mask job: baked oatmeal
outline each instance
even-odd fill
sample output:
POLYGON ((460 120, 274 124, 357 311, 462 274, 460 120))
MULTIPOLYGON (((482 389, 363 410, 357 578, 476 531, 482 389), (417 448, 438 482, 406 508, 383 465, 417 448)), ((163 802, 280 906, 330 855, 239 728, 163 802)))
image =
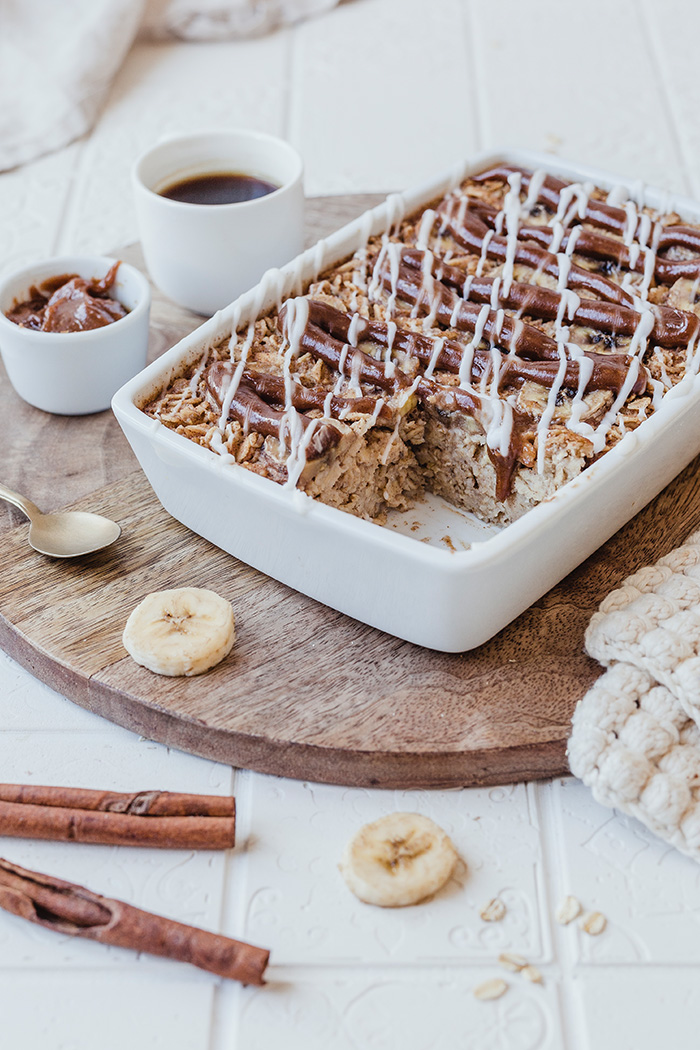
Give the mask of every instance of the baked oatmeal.
POLYGON ((666 391, 698 368, 700 227, 684 224, 676 213, 655 211, 617 193, 502 164, 466 179, 439 201, 395 222, 387 234, 368 238, 354 255, 322 272, 295 296, 210 349, 143 409, 166 426, 248 470, 361 517, 382 521, 388 510, 409 508, 427 490, 489 522, 510 522, 552 494, 654 413, 666 391))

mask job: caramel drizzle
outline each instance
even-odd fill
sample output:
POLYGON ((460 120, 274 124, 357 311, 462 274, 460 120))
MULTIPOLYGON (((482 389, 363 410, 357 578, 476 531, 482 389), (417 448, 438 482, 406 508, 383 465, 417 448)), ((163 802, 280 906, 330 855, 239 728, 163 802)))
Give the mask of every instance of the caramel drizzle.
MULTIPOLYGON (((596 232, 584 229, 576 232, 575 253, 581 256, 612 261, 619 267, 634 272, 645 273, 645 257, 637 250, 632 254, 628 245, 623 242, 596 232)), ((670 284, 681 277, 694 279, 700 277, 700 259, 676 261, 662 259, 657 256, 654 263, 654 274, 661 283, 670 284)), ((518 232, 518 238, 534 241, 542 247, 547 248, 555 237, 555 230, 551 226, 521 225, 518 232)), ((491 229, 495 228, 498 209, 482 201, 474 201, 470 205, 491 229)), ((560 247, 565 250, 572 233, 568 230, 560 240, 560 247)), ((680 244, 684 238, 679 238, 673 245, 680 244)))
MULTIPOLYGON (((493 346, 508 347, 510 354, 541 361, 552 361, 555 375, 561 356, 559 343, 539 330, 518 320, 514 320, 501 312, 490 310, 484 324, 480 308, 468 302, 443 285, 437 272, 435 278, 439 288, 433 287, 430 293, 425 290, 416 270, 401 265, 395 284, 397 296, 412 304, 422 314, 434 313, 438 322, 449 328, 474 332, 478 324, 493 346)), ((620 389, 633 360, 627 355, 597 355, 581 351, 582 355, 595 362, 594 373, 600 377, 603 362, 607 363, 606 378, 597 388, 620 389)), ((641 393, 646 385, 647 371, 642 367, 634 385, 634 392, 641 393)), ((394 286, 390 273, 382 273, 382 280, 386 287, 394 286)), ((546 376, 547 370, 543 369, 541 374, 546 376)), ((460 347, 460 356, 464 353, 460 347)))
MULTIPOLYGON (((625 210, 594 198, 589 198, 586 204, 582 221, 622 236, 627 229, 628 217, 625 210)), ((651 227, 651 239, 657 244, 657 250, 662 251, 672 247, 682 247, 700 253, 700 231, 683 225, 665 226, 657 221, 651 227)), ((528 190, 533 173, 515 166, 503 164, 470 177, 476 184, 491 181, 507 182, 510 176, 517 173, 521 176, 521 185, 523 190, 528 190)), ((559 206, 561 193, 574 184, 547 174, 542 183, 537 200, 556 212, 559 206)), ((643 219, 640 214, 634 232, 635 237, 639 235, 643 219)), ((700 260, 694 264, 696 268, 700 264, 700 260)), ((689 276, 698 276, 695 272, 689 276)))
MULTIPOLYGON (((383 365, 369 355, 345 342, 335 339, 311 321, 306 326, 299 339, 299 348, 320 360, 343 375, 350 376, 356 374, 360 380, 386 391, 391 394, 402 388, 410 387, 411 379, 399 369, 395 369, 392 375, 388 375, 383 365)), ((285 334, 286 326, 287 303, 284 303, 278 314, 277 322, 280 333, 285 334)), ((315 302, 309 301, 309 311, 315 302)))
MULTIPOLYGON (((437 210, 442 220, 441 232, 447 232, 463 247, 473 254, 485 254, 490 258, 505 262, 509 245, 505 237, 492 236, 492 231, 472 207, 473 201, 468 198, 463 198, 467 206, 459 209, 459 215, 455 216, 460 198, 452 198, 440 204, 437 210), (484 250, 484 241, 488 234, 489 239, 484 250)), ((600 275, 572 264, 568 272, 568 286, 573 289, 582 288, 600 296, 603 300, 631 307, 635 304, 632 295, 620 286, 600 275)), ((555 254, 550 253, 536 245, 518 240, 515 250, 514 262, 558 278, 560 274, 559 260, 555 254)))
POLYGON ((414 270, 402 263, 399 268, 395 284, 389 271, 383 270, 380 277, 384 286, 396 292, 397 297, 415 306, 419 312, 433 314, 438 322, 443 326, 473 333, 478 325, 483 327, 483 334, 493 344, 499 344, 515 354, 536 359, 558 359, 559 353, 556 341, 544 333, 505 314, 490 309, 484 323, 481 307, 458 296, 448 287, 439 282, 428 292, 414 270))
MULTIPOLYGON (((441 345, 436 358, 437 339, 396 326, 394 331, 385 323, 363 319, 357 327, 358 338, 372 342, 384 347, 389 346, 416 357, 423 363, 456 374, 460 373, 465 348, 453 340, 439 340, 441 345)), ((499 384, 517 386, 528 380, 550 388, 558 378, 560 362, 552 360, 526 360, 513 355, 505 355, 498 364, 499 384)), ((618 393, 623 386, 633 360, 625 355, 609 355, 587 354, 586 358, 594 364, 584 390, 606 389, 618 393)), ((311 300, 309 304, 309 317, 322 329, 337 339, 347 340, 351 317, 323 302, 311 300)), ((472 361, 471 379, 490 378, 493 373, 493 358, 489 351, 475 350, 472 361)), ((562 387, 577 388, 580 381, 580 364, 575 358, 567 362, 562 387)), ((641 370, 634 387, 634 393, 642 393, 646 384, 646 372, 641 370)), ((474 414, 482 406, 475 403, 473 409, 474 414)))
MULTIPOLYGON (((332 418, 341 419, 352 413, 373 415, 376 411, 378 421, 389 424, 393 418, 387 407, 376 398, 371 396, 349 397, 337 395, 321 387, 306 387, 301 384, 294 383, 289 394, 291 403, 296 410, 302 412, 315 409, 323 411, 332 418)), ((248 370, 243 373, 243 381, 254 390, 264 401, 277 406, 284 407, 287 394, 284 379, 276 375, 248 370)))
MULTIPOLYGON (((642 316, 636 311, 620 304, 589 299, 582 299, 573 314, 567 314, 569 322, 609 333, 633 337, 642 316)), ((521 314, 544 320, 555 320, 560 313, 562 297, 559 293, 541 286, 512 282, 506 292, 499 283, 498 298, 500 305, 517 310, 521 314)), ((671 348, 686 346, 700 334, 700 319, 693 313, 666 306, 652 306, 654 325, 650 337, 661 346, 671 348)), ((465 274, 436 257, 432 273, 435 279, 460 291, 464 288, 465 274)), ((492 302, 495 278, 473 278, 469 285, 469 299, 479 303, 492 302)), ((407 249, 402 256, 403 262, 419 272, 423 267, 424 252, 416 249, 407 249)))
MULTIPOLYGON (((288 427, 286 415, 267 404, 255 389, 258 380, 251 372, 244 372, 229 406, 228 417, 239 422, 245 431, 252 430, 265 436, 272 436, 283 440, 288 427)), ((311 460, 320 458, 340 441, 341 433, 334 425, 319 424, 317 420, 300 415, 299 419, 305 432, 313 425, 314 430, 306 447, 306 459, 311 460)), ((207 390, 221 409, 224 404, 234 373, 232 364, 214 360, 205 370, 203 374, 207 390)), ((284 384, 282 380, 282 403, 284 403, 284 384)), ((264 379, 261 387, 269 387, 264 379)), ((276 379, 270 375, 266 380, 276 379)))

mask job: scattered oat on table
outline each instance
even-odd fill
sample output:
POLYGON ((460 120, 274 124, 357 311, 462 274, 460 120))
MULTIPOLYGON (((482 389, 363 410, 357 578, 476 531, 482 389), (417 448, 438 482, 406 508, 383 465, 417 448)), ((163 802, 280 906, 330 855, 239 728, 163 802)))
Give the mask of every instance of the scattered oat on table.
POLYGON ((508 987, 507 982, 500 978, 492 978, 483 982, 474 989, 473 993, 476 998, 483 1001, 493 1000, 501 997, 506 991, 508 987))
POLYGON ((562 925, 567 925, 575 919, 581 914, 582 908, 580 901, 575 896, 569 895, 560 903, 555 914, 556 922, 562 925))
POLYGON ((520 972, 528 965, 527 961, 523 956, 516 953, 508 952, 504 952, 499 955, 498 961, 501 966, 512 972, 520 972))
POLYGON ((500 898, 494 898, 480 910, 480 916, 483 921, 490 922, 494 922, 501 921, 504 917, 506 913, 506 906, 500 898))
POLYGON ((542 975, 538 968, 532 964, 528 964, 520 970, 521 976, 533 983, 542 983, 542 975))
POLYGON ((607 923, 605 916, 599 912, 588 912, 583 917, 579 925, 582 931, 592 936, 598 935, 605 930, 607 923))

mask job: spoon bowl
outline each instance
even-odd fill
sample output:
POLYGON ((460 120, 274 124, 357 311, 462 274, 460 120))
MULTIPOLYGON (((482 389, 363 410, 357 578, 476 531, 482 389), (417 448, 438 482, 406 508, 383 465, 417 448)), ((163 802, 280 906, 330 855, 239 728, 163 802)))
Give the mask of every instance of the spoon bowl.
POLYGON ((100 550, 115 542, 121 536, 121 527, 109 519, 97 514, 79 511, 68 511, 44 514, 29 500, 0 484, 0 498, 21 509, 30 520, 29 543, 38 553, 57 558, 67 558, 76 557, 100 550))

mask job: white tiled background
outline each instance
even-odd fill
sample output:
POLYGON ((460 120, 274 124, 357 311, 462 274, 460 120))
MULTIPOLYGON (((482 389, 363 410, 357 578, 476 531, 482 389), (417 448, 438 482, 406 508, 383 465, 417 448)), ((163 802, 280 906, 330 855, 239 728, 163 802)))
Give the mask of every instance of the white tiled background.
MULTIPOLYGON (((0 912, 0 1046, 20 1050, 278 1050, 697 1050, 700 1039, 700 867, 655 841, 640 825, 600 808, 576 782, 438 792, 372 792, 285 781, 230 769, 144 741, 69 704, 0 653, 0 780, 134 789, 153 786, 215 793, 234 791, 239 804, 239 847, 229 855, 174 853, 0 840, 0 854, 22 864, 66 877, 142 906, 272 948, 269 986, 245 990, 187 967, 52 935, 0 912), (335 867, 344 843, 358 825, 399 807, 428 813, 451 833, 464 862, 440 896, 423 907, 386 912, 360 905, 346 890, 335 867), (476 1002, 470 991, 476 983, 499 972, 494 960, 504 948, 520 952, 543 970, 543 987, 512 976, 508 993, 495 1003, 476 1002), (596 940, 553 923, 552 911, 567 892, 608 915, 609 929, 596 940), (478 909, 497 893, 509 904, 504 923, 484 925, 478 909)), ((507 144, 541 149, 689 193, 700 194, 700 78, 697 71, 700 11, 695 0, 389 0, 351 0, 321 19, 247 43, 136 45, 120 73, 96 128, 87 139, 0 178, 0 272, 57 251, 103 251, 137 239, 127 174, 134 155, 165 133, 225 125, 256 127, 288 137, 305 154, 307 194, 392 190, 417 182, 478 149, 507 144)))

